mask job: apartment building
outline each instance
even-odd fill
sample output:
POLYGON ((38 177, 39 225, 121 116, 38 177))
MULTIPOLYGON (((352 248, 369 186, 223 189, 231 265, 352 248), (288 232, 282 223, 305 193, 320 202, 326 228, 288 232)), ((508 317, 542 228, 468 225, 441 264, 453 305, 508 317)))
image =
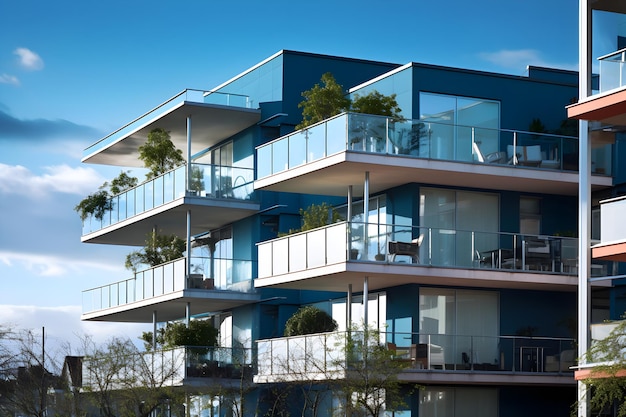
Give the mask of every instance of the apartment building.
MULTIPOLYGON (((626 93, 624 75, 624 65, 626 61, 626 4, 619 2, 582 0, 579 5, 580 67, 579 100, 568 108, 568 117, 580 120, 580 194, 581 266, 579 300, 579 335, 581 355, 587 351, 594 340, 604 339, 616 325, 615 323, 602 323, 602 319, 618 320, 622 318, 626 308, 623 300, 625 291, 623 277, 624 269, 616 267, 599 278, 610 286, 608 301, 608 316, 600 317, 595 314, 591 287, 593 268, 592 263, 598 260, 622 262, 626 257, 626 231, 621 220, 624 211, 625 179, 620 164, 624 150, 624 133, 626 125, 626 93), (597 148, 611 144, 614 152, 615 170, 613 174, 613 185, 610 189, 594 191, 589 182, 594 162, 588 158, 597 148)), ((581 363, 576 373, 576 379, 580 381, 590 376, 595 365, 601 359, 591 358, 581 363)), ((578 411, 579 416, 587 416, 588 397, 583 388, 579 394, 581 406, 578 411)), ((608 416, 613 412, 607 409, 608 416)))
MULTIPOLYGON (((283 50, 209 91, 186 90, 86 149, 83 162, 139 168, 138 149, 153 128, 166 129, 188 163, 112 198, 113 207, 102 220, 85 220, 82 242, 141 246, 152 229, 186 239, 188 251, 182 259, 140 271, 83 293, 83 320, 154 323, 155 328, 173 320, 210 319, 220 331, 219 346, 201 359, 184 357, 174 384, 194 389, 185 412, 190 415, 230 415, 229 407, 208 389, 213 384, 237 383, 242 365, 247 365, 250 388, 245 394, 246 412, 265 415, 275 386, 296 378, 292 373, 334 349, 333 336, 363 323, 380 331, 380 344, 401 353, 409 365, 397 376, 407 388, 419 384, 424 389, 407 391, 405 404, 396 416, 460 416, 568 415, 577 395, 574 376, 578 277, 582 264, 578 252, 579 147, 576 127, 568 123, 566 106, 577 101, 578 75, 567 71, 530 67, 524 77, 413 63, 403 65, 283 50), (302 92, 310 89, 329 71, 352 98, 375 91, 396 97, 402 116, 395 118, 346 112, 300 130, 302 92), (302 305, 315 305, 332 315, 339 325, 338 333, 283 338, 284 323, 302 305), (318 229, 289 234, 300 225, 300 210, 317 203, 331 204, 343 219, 318 229)), ((611 192, 616 174, 613 142, 601 142, 591 150, 587 185, 595 193, 611 192)), ((599 318, 610 315, 611 281, 597 280, 589 292, 599 318)), ((346 400, 326 391, 316 415, 330 415, 346 400)), ((614 259, 589 261, 592 275, 603 276, 616 269, 614 259)), ((318 389, 323 390, 325 367, 315 364, 318 389)), ((314 378, 313 373, 298 372, 297 379, 314 378)))

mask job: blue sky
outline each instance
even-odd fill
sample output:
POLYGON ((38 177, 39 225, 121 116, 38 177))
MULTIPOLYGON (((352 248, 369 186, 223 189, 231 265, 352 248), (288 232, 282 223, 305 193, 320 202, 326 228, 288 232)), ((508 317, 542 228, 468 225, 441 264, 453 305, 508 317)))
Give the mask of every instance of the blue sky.
POLYGON ((84 332, 103 338, 113 333, 134 337, 147 326, 80 323, 81 291, 131 277, 123 267, 125 254, 131 249, 80 244, 80 221, 72 207, 120 170, 79 163, 84 148, 186 88, 207 89, 218 85, 282 49, 286 49, 399 63, 417 62, 522 75, 529 64, 566 69, 577 69, 578 2, 567 0, 515 0, 435 1, 403 0, 384 2, 350 0, 305 2, 279 0, 183 1, 141 0, 104 2, 7 0, 0 3, 0 219, 0 323, 35 329, 45 327, 49 339, 71 342, 84 332))

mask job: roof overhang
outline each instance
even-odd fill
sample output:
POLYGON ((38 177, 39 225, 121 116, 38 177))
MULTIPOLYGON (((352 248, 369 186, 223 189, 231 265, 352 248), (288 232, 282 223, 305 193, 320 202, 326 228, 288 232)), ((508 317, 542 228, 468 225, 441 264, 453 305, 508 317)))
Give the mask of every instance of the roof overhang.
POLYGON ((602 260, 609 261, 626 262, 626 241, 621 241, 617 242, 613 242, 603 243, 596 245, 592 246, 591 250, 592 252, 592 258, 602 260))
POLYGON ((186 317, 187 306, 189 306, 191 316, 213 312, 217 312, 229 310, 238 306, 255 303, 261 300, 259 292, 242 292, 223 290, 187 289, 115 307, 88 313, 82 315, 80 320, 89 321, 99 321, 145 323, 152 323, 154 311, 158 312, 157 321, 161 322, 177 320, 186 317))
MULTIPOLYGON (((578 192, 578 171, 559 171, 503 165, 457 162, 347 151, 344 151, 311 163, 254 181, 255 189, 289 192, 300 192, 304 189, 313 194, 344 196, 347 192, 348 186, 352 186, 354 195, 363 196, 366 173, 368 173, 370 195, 410 183, 433 183, 458 187, 466 187, 575 196, 578 192)), ((613 184, 610 177, 593 175, 591 180, 592 190, 607 188, 613 184)))
POLYGON ((147 139, 149 132, 156 128, 161 128, 170 132, 171 139, 177 149, 182 150, 187 161, 187 122, 189 118, 191 131, 191 152, 192 156, 260 122, 261 110, 188 101, 181 98, 180 101, 169 102, 144 115, 86 149, 82 162, 128 167, 143 167, 142 161, 138 157, 138 149, 147 139))

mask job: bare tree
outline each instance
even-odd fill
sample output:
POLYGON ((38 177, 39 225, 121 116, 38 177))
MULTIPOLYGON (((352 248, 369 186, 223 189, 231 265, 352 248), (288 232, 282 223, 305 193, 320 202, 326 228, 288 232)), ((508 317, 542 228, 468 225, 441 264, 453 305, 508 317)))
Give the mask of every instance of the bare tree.
POLYGON ((184 368, 184 348, 170 349, 152 352, 142 352, 128 339, 112 338, 102 346, 98 346, 89 339, 85 341, 85 353, 83 368, 83 389, 105 417, 127 416, 132 417, 147 417, 153 412, 161 407, 182 402, 185 394, 174 388, 182 378, 181 373, 184 368))

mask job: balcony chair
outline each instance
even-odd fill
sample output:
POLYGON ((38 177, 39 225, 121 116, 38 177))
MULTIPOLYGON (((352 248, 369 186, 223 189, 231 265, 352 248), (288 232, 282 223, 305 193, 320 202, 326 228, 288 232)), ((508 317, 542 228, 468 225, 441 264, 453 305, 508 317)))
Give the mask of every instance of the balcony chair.
POLYGON ((424 234, 420 234, 418 238, 414 239, 410 242, 389 241, 388 246, 388 250, 390 255, 390 262, 396 262, 396 256, 407 256, 411 257, 412 263, 419 263, 419 248, 424 238, 424 234))
POLYGON ((505 152, 492 152, 486 155, 484 155, 476 142, 472 144, 473 151, 476 157, 476 160, 481 163, 506 164, 507 162, 507 156, 505 152))

